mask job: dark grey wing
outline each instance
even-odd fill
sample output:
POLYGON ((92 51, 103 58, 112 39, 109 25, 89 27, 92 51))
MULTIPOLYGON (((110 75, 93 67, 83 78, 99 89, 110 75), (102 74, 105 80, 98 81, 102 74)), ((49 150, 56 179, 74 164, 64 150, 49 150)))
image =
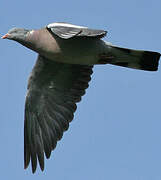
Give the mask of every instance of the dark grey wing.
POLYGON ((74 25, 66 23, 52 23, 47 26, 47 29, 52 33, 56 35, 61 38, 65 39, 69 39, 75 37, 82 37, 97 38, 101 38, 105 36, 107 32, 103 30, 100 30, 90 29, 86 27, 74 25))
POLYGON ((68 130, 69 124, 73 118, 76 107, 76 103, 81 100, 81 96, 85 94, 85 89, 88 88, 88 83, 91 79, 90 75, 92 74, 92 66, 84 65, 75 65, 59 63, 49 60, 43 58, 39 56, 35 66, 34 67, 29 80, 27 98, 26 96, 25 111, 24 136, 24 167, 27 168, 31 159, 33 174, 36 170, 37 164, 37 158, 42 170, 44 169, 44 152, 47 158, 49 158, 52 150, 56 147, 57 141, 61 139, 64 131, 68 130))

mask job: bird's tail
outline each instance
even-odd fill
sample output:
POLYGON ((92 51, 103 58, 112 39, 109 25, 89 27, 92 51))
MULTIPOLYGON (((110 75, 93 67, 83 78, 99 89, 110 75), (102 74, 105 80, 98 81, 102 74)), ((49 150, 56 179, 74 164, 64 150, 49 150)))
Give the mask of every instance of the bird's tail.
POLYGON ((158 68, 158 64, 161 54, 157 52, 147 51, 139 50, 135 50, 123 48, 111 45, 108 45, 108 55, 104 54, 102 55, 100 59, 99 64, 105 64, 107 63, 120 66, 127 67, 131 68, 144 70, 151 71, 156 71, 158 68))

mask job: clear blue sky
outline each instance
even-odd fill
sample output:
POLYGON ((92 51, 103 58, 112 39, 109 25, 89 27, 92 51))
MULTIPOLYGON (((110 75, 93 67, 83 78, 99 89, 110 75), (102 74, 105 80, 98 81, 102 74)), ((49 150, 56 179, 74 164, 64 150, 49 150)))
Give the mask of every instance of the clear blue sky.
MULTIPOLYGON (((33 175, 30 167, 26 170, 23 169, 23 127, 24 105, 28 76, 35 62, 37 54, 14 42, 6 40, 0 40, 0 80, 1 84, 0 93, 0 178, 6 180, 13 179, 34 180, 32 179, 83 180, 161 180, 161 65, 157 72, 146 72, 137 70, 133 70, 109 65, 95 67, 90 86, 78 107, 75 117, 68 131, 64 134, 63 138, 58 144, 57 148, 52 153, 50 160, 45 160, 45 171, 42 173, 38 167, 36 174, 33 175)), ((98 1, 88 0, 52 1, 54 0, 38 1, 29 0, 27 1, 16 1, 2 0, 0 7, 0 33, 5 34, 11 28, 16 26, 30 29, 35 28, 39 28, 53 22, 68 22, 93 28, 108 30, 108 36, 104 39, 115 44, 124 47, 157 51, 161 53, 161 0, 100 0, 98 1)))

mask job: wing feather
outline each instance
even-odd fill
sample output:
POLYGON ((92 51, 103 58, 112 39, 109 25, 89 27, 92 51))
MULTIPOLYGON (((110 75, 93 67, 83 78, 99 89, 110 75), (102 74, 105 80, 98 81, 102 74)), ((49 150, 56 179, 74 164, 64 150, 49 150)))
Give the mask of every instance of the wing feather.
POLYGON ((75 104, 81 100, 81 96, 85 94, 85 90, 88 86, 88 82, 92 79, 90 77, 92 73, 92 66, 82 65, 74 65, 59 63, 43 58, 40 55, 33 70, 29 79, 28 88, 28 92, 26 97, 25 110, 24 137, 24 167, 27 168, 31 158, 32 170, 33 174, 36 170, 37 164, 37 159, 39 162, 41 170, 44 170, 44 153, 47 159, 49 158, 52 150, 56 147, 57 141, 61 139, 64 131, 65 131, 69 128, 69 124, 72 120, 74 116, 74 113, 77 107, 75 104))
POLYGON ((101 30, 90 29, 86 27, 74 25, 66 23, 53 23, 51 24, 50 24, 46 27, 49 31, 50 32, 55 35, 56 35, 61 38, 64 39, 69 39, 75 37, 98 38, 103 38, 105 35, 106 37, 107 31, 101 30))

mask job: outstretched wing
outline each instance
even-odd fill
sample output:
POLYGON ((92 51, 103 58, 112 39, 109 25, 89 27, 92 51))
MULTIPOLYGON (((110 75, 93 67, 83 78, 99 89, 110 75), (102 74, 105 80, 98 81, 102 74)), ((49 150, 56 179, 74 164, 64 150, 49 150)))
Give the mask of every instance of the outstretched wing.
POLYGON ((90 75, 92 74, 92 66, 84 65, 75 65, 59 63, 46 59, 39 56, 29 79, 28 90, 25 106, 25 112, 24 135, 24 167, 27 168, 31 159, 33 173, 35 172, 37 165, 37 158, 42 170, 44 169, 44 152, 47 158, 49 158, 52 150, 56 147, 57 141, 61 139, 64 131, 68 129, 69 125, 73 118, 73 115, 76 109, 76 103, 81 100, 81 96, 85 94, 85 89, 88 88, 88 83, 91 79, 90 75))
POLYGON ((47 29, 52 33, 56 35, 61 38, 65 39, 69 39, 73 37, 86 37, 97 38, 101 38, 105 36, 107 32, 103 30, 97 30, 86 28, 88 27, 74 25, 66 23, 52 23, 47 26, 47 29))

